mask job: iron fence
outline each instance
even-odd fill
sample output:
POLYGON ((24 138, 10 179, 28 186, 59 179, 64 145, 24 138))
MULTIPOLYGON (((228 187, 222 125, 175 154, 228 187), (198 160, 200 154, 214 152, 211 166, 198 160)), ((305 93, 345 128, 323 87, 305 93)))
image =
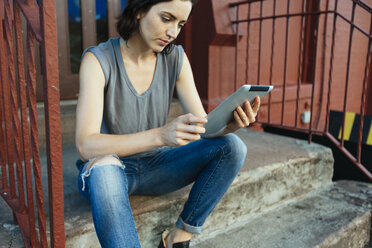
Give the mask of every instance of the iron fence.
POLYGON ((53 247, 65 247, 62 165, 62 156, 60 122, 58 71, 58 56, 55 1, 38 0, 2 0, 0 4, 0 35, 0 60, 1 64, 0 79, 0 164, 1 169, 0 194, 12 209, 15 224, 19 224, 23 239, 26 247, 48 247, 48 242, 53 247), (36 77, 38 65, 35 63, 37 52, 41 52, 41 74, 43 78, 46 137, 46 147, 48 178, 49 208, 48 207, 49 217, 46 216, 42 183, 39 141, 37 122, 36 89, 36 77), (49 221, 50 230, 47 230, 47 221, 49 221))
POLYGON ((324 135, 342 151, 368 178, 372 180, 372 173, 361 163, 362 149, 362 133, 372 129, 372 124, 364 125, 367 102, 367 86, 372 87, 371 73, 372 9, 369 2, 356 0, 305 0, 301 1, 281 0, 251 0, 230 3, 230 9, 234 16, 233 24, 235 28, 236 37, 235 58, 235 88, 244 83, 275 85, 276 89, 269 97, 265 117, 259 116, 260 123, 271 126, 309 133, 309 143, 312 139, 312 134, 324 135), (345 136, 351 133, 350 126, 346 122, 346 115, 351 112, 358 116, 357 124, 357 151, 354 155, 344 147, 345 136), (330 115, 331 111, 342 111, 342 119, 339 134, 329 133, 330 115), (305 121, 307 115, 309 120, 305 121))

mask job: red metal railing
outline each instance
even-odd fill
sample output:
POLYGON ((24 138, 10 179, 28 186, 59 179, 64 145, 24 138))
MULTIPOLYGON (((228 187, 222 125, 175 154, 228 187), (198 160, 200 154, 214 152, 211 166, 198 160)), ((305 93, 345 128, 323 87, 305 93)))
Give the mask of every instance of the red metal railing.
POLYGON ((19 224, 23 239, 26 247, 48 247, 48 238, 52 247, 65 247, 62 165, 62 154, 60 124, 57 35, 55 1, 38 0, 38 5, 35 0, 1 0, 0 5, 0 35, 0 60, 1 64, 0 79, 0 163, 1 170, 0 194, 12 209, 15 224, 19 224), (37 122, 36 89, 36 73, 35 54, 40 48, 41 52, 43 86, 45 113, 47 167, 48 171, 49 218, 46 217, 41 172, 39 141, 37 122), (50 238, 47 232, 47 220, 50 225, 50 238), (24 40, 27 45, 24 49, 24 40), (34 205, 34 196, 37 201, 34 205), (37 213, 37 225, 35 214, 37 213))
POLYGON ((301 1, 281 0, 250 0, 233 3, 229 6, 235 14, 234 26, 236 31, 235 64, 235 88, 244 83, 257 84, 261 83, 275 85, 276 89, 267 99, 263 99, 267 106, 264 110, 268 115, 259 120, 262 124, 309 133, 309 143, 314 133, 326 136, 331 141, 372 181, 372 173, 361 163, 362 149, 362 134, 364 126, 364 117, 366 109, 366 98, 367 86, 372 87, 371 73, 372 9, 365 1, 355 0, 305 0, 301 1), (353 112, 359 115, 357 152, 355 156, 344 147, 345 121, 347 112, 353 112), (331 110, 341 111, 343 116, 339 139, 329 132, 330 114, 331 110), (301 121, 300 111, 309 110, 311 114, 308 124, 301 121))

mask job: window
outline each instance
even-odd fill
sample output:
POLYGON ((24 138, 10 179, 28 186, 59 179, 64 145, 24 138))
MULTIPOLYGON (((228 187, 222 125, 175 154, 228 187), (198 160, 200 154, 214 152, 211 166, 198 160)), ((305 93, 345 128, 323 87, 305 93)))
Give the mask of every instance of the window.
POLYGON ((68 21, 69 25, 70 53, 71 71, 73 74, 78 73, 79 69, 82 51, 82 34, 81 11, 81 4, 80 0, 68 0, 68 21))
POLYGON ((109 37, 108 36, 108 28, 107 1, 105 0, 96 0, 96 26, 97 40, 97 44, 107 41, 109 37))

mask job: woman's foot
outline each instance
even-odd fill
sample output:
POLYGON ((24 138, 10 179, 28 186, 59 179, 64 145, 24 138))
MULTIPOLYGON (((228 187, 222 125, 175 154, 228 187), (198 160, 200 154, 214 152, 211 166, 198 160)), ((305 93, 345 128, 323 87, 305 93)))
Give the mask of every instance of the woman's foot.
POLYGON ((167 229, 162 234, 161 241, 159 245, 159 248, 178 248, 176 247, 184 248, 188 248, 190 240, 193 235, 194 234, 189 233, 178 228, 174 228, 170 233, 167 229))
POLYGON ((193 234, 185 231, 176 227, 169 233, 166 240, 167 246, 166 248, 171 248, 173 244, 178 243, 190 241, 191 237, 192 239, 193 234))

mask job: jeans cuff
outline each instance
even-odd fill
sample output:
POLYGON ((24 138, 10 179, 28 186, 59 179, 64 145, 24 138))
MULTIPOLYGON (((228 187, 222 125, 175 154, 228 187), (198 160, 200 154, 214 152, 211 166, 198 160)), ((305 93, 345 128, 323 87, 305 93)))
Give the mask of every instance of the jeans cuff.
POLYGON ((176 227, 182 230, 184 230, 190 233, 195 234, 201 234, 202 230, 202 226, 193 226, 188 224, 183 221, 181 217, 179 217, 176 223, 176 227))

